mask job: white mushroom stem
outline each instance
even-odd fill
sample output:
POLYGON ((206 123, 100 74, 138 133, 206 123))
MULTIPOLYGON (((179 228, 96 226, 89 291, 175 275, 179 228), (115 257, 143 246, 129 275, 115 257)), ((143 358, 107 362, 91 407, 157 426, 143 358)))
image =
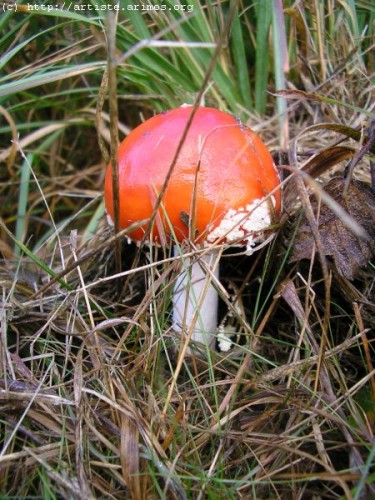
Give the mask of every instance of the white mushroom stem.
MULTIPOLYGON (((218 296, 217 291, 213 285, 213 281, 218 278, 219 274, 218 251, 213 251, 192 257, 183 257, 181 260, 182 270, 175 283, 173 295, 173 326, 175 331, 189 336, 192 330, 191 339, 197 342, 210 346, 214 343, 215 335, 217 331, 218 311, 218 296)), ((180 251, 177 246, 174 249, 175 255, 179 255, 180 251)))

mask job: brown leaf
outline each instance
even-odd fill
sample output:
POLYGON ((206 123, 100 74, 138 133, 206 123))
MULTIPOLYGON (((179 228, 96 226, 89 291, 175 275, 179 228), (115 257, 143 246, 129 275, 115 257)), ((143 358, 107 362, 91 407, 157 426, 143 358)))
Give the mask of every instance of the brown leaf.
POLYGON ((300 90, 278 90, 272 94, 279 97, 284 97, 289 99, 308 100, 314 100, 318 101, 321 100, 321 96, 317 95, 319 94, 310 93, 300 90))
MULTIPOLYGON (((318 227, 325 256, 332 256, 338 271, 343 277, 353 280, 360 267, 366 266, 371 258, 375 255, 375 195, 368 184, 358 181, 350 182, 346 195, 344 197, 345 178, 335 177, 324 186, 324 191, 329 195, 366 231, 368 238, 362 239, 355 235, 331 209, 324 204, 319 204, 314 194, 311 201, 316 217, 319 209, 318 227)), ((296 237, 290 261, 296 261, 311 258, 315 241, 309 224, 306 218, 303 218, 296 237)))
POLYGON ((140 479, 139 458, 139 432, 136 424, 127 416, 123 415, 122 417, 121 434, 121 442, 120 453, 122 472, 128 488, 129 490, 129 498, 134 499, 142 499, 140 479))
POLYGON ((304 164, 303 170, 313 177, 316 178, 320 176, 326 172, 332 167, 349 158, 352 158, 354 154, 354 149, 344 146, 332 146, 327 148, 315 155, 310 158, 309 161, 304 164))

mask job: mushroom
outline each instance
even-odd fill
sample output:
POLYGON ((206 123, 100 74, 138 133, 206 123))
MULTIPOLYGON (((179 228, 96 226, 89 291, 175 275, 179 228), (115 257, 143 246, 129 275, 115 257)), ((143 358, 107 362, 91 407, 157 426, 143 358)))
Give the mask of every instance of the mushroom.
MULTIPOLYGON (((195 341, 212 346, 217 332, 217 320, 218 298, 217 288, 219 251, 223 246, 245 246, 250 253, 255 243, 262 240, 266 231, 279 214, 281 206, 281 194, 278 173, 271 156, 266 147, 257 135, 231 115, 212 108, 199 107, 196 111, 175 163, 150 232, 147 238, 150 243, 163 244, 167 238, 175 240, 175 254, 183 256, 181 243, 188 240, 196 251, 181 259, 182 269, 175 282, 173 296, 173 327, 175 331, 190 336, 195 341)), ((150 218, 157 198, 162 189, 190 117, 192 106, 183 106, 151 117, 134 129, 120 144, 118 153, 119 175, 119 227, 125 228, 137 222, 150 218)), ((105 200, 107 212, 113 220, 112 172, 110 164, 107 169, 105 181, 105 200)), ((142 225, 128 234, 132 240, 139 241, 144 238, 147 225, 142 225)))

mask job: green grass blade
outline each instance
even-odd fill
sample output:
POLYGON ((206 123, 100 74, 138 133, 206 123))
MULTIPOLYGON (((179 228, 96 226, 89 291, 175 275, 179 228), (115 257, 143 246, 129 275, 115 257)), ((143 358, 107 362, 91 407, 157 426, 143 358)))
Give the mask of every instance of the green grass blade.
MULTIPOLYGON (((286 41, 285 22, 281 1, 279 0, 273 0, 272 31, 273 36, 274 66, 274 73, 276 89, 285 89, 286 87, 285 72, 287 71, 288 61, 288 57, 286 41)), ((279 131, 280 143, 283 148, 287 147, 288 140, 287 103, 284 99, 277 97, 276 100, 276 104, 278 113, 279 131)))
MULTIPOLYGON (((26 160, 22 163, 21 170, 20 188, 19 193, 17 213, 17 218, 15 234, 15 239, 23 243, 26 232, 26 212, 29 193, 30 185, 30 170, 29 165, 33 160, 33 155, 29 154, 26 160)), ((14 251, 16 256, 20 254, 20 248, 16 243, 14 251)))
POLYGON ((269 70, 269 49, 268 44, 269 34, 272 18, 272 4, 271 0, 266 2, 259 2, 257 10, 257 21, 256 44, 255 80, 255 109, 261 116, 265 113, 267 97, 268 74, 269 70))
POLYGON ((33 88, 46 84, 55 82, 93 72, 104 69, 105 62, 95 62, 93 63, 86 63, 79 65, 73 65, 69 67, 61 68, 55 70, 45 71, 35 75, 32 74, 18 80, 7 83, 0 84, 0 97, 15 94, 15 93, 33 88))
POLYGON ((139 8, 135 9, 136 5, 134 1, 122 0, 121 4, 122 12, 125 16, 130 22, 135 31, 135 33, 139 39, 147 39, 151 38, 151 34, 144 19, 142 12, 139 8))
POLYGON ((250 96, 250 92, 249 69, 247 64, 245 47, 242 30, 241 21, 240 17, 237 15, 234 19, 232 27, 232 36, 231 43, 239 89, 243 103, 247 109, 251 109, 252 105, 250 96))
MULTIPOLYGON (((50 276, 53 278, 57 275, 45 262, 34 254, 29 248, 16 238, 0 218, 0 226, 6 233, 11 240, 16 244, 20 251, 21 251, 33 261, 33 262, 50 276)), ((68 290, 72 289, 68 283, 62 279, 57 280, 61 286, 68 290)))

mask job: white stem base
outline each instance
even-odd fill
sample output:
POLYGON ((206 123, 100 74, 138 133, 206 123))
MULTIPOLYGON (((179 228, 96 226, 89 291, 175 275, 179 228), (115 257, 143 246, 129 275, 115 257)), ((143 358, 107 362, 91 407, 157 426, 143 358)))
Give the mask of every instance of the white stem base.
MULTIPOLYGON (((189 335, 192 329, 191 339, 198 342, 211 346, 214 341, 217 328, 218 302, 218 295, 216 290, 212 284, 213 277, 218 278, 219 274, 218 256, 218 252, 210 252, 194 258, 182 258, 182 264, 183 268, 175 283, 173 297, 173 327, 175 331, 185 335, 189 335)), ((175 254, 177 254, 176 246, 175 248, 175 254)))

